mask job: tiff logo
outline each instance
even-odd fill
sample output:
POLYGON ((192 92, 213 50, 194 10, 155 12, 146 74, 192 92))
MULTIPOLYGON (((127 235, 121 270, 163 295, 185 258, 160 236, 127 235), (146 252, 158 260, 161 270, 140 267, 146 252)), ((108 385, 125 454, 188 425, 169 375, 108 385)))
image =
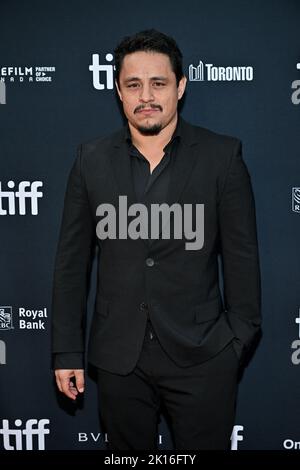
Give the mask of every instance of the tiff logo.
POLYGON ((3 419, 2 422, 2 428, 0 428, 0 435, 3 434, 3 446, 5 450, 33 450, 34 443, 37 450, 45 450, 45 436, 50 434, 50 430, 45 426, 50 423, 49 419, 31 419, 27 420, 23 429, 19 429, 22 425, 22 420, 16 419, 14 423, 16 429, 10 429, 9 424, 9 420, 3 419))
POLYGON ((4 82, 0 80, 0 104, 6 104, 6 86, 4 82))
POLYGON ((231 450, 238 450, 238 442, 243 440, 244 439, 242 433, 244 430, 244 426, 239 425, 235 425, 233 428, 232 434, 231 437, 231 450))
POLYGON ((2 185, 0 181, 0 215, 16 215, 16 200, 18 200, 18 215, 26 215, 26 200, 30 200, 31 204, 31 215, 38 215, 38 198, 43 198, 43 192, 36 190, 44 185, 41 181, 35 181, 31 183, 28 181, 21 181, 18 186, 18 189, 13 191, 12 190, 15 188, 15 181, 8 181, 7 186, 11 191, 4 190, 2 190, 2 185), (6 208, 3 207, 3 200, 6 204, 6 208))
MULTIPOLYGON (((110 64, 100 65, 99 58, 99 54, 92 54, 92 63, 89 67, 89 69, 92 73, 93 77, 93 85, 95 89, 100 90, 104 90, 105 88, 109 89, 113 89, 113 74, 114 66, 110 64), (105 82, 101 84, 101 77, 105 76, 105 82)), ((113 55, 109 53, 104 57, 109 64, 113 59, 113 55)))
POLYGON ((0 365, 5 365, 6 363, 6 343, 2 340, 0 340, 0 365))

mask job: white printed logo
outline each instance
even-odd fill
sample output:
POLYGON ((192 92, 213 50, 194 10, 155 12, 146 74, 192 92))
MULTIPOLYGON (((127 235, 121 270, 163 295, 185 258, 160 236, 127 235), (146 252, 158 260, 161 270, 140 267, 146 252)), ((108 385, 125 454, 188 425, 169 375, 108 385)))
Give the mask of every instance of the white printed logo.
POLYGON ((21 181, 18 185, 18 190, 13 190, 15 187, 15 181, 8 181, 7 186, 11 191, 2 190, 2 184, 0 181, 0 215, 16 215, 16 199, 18 202, 17 213, 20 215, 26 215, 26 200, 30 200, 30 211, 32 215, 38 215, 38 198, 43 198, 43 192, 37 190, 44 185, 41 181, 28 182, 30 181, 21 181), (3 202, 5 202, 4 208, 3 206, 3 202))
POLYGON ((295 212, 300 213, 300 187, 293 187, 292 190, 292 210, 295 212))
POLYGON ((54 66, 5 66, 0 68, 0 83, 10 82, 11 83, 16 82, 20 83, 25 82, 27 83, 32 82, 52 82, 52 76, 48 74, 53 74, 56 70, 54 66))
MULTIPOLYGON (((22 307, 18 307, 18 315, 19 319, 18 322, 18 326, 20 330, 45 330, 47 325, 48 316, 46 306, 42 309, 29 309, 22 307)), ((13 315, 11 306, 2 306, 0 309, 0 330, 9 330, 14 329, 12 319, 13 315)))
POLYGON ((90 433, 84 432, 79 432, 78 435, 78 442, 82 443, 91 441, 97 443, 100 439, 100 437, 103 441, 104 442, 108 442, 108 440, 107 433, 104 434, 102 438, 102 434, 99 432, 95 433, 91 432, 90 433))
POLYGON ((114 71, 114 67, 112 64, 108 64, 113 60, 113 56, 110 52, 105 55, 105 59, 108 63, 103 65, 102 63, 100 66, 100 58, 99 54, 92 54, 92 63, 89 67, 89 69, 92 73, 93 79, 93 85, 95 89, 100 90, 109 89, 113 89, 114 85, 113 81, 114 77, 113 73, 114 71), (104 83, 101 83, 103 79, 104 83))
POLYGON ((200 60, 198 64, 195 66, 192 64, 189 65, 189 80, 192 81, 253 81, 253 66, 216 66, 210 63, 207 64, 200 60))
POLYGON ((299 310, 299 315, 297 318, 296 316, 295 322, 298 326, 298 339, 294 340, 291 345, 291 349, 294 350, 291 356, 291 361, 294 365, 298 365, 300 364, 300 307, 299 310))
MULTIPOLYGON (((84 443, 91 442, 96 443, 101 440, 105 443, 109 442, 108 438, 108 434, 106 433, 101 434, 100 432, 79 432, 78 435, 78 442, 80 443, 84 443)), ((158 436, 158 445, 162 445, 162 436, 160 433, 158 436)))
POLYGON ((8 330, 13 329, 12 316, 12 307, 10 306, 0 306, 0 330, 8 330))
POLYGON ((50 419, 30 419, 25 422, 25 427, 21 428, 22 424, 23 424, 21 419, 16 419, 14 423, 15 428, 9 428, 9 420, 3 419, 2 422, 2 427, 0 430, 0 435, 3 434, 3 446, 5 450, 34 450, 45 450, 45 436, 50 434, 50 429, 45 427, 50 423, 50 419))
MULTIPOLYGON (((291 88, 294 90, 291 96, 291 100, 294 105, 299 105, 300 103, 300 80, 294 80, 291 85, 291 88)), ((296 66, 297 70, 300 70, 300 63, 297 63, 296 66)))
POLYGON ((244 431, 244 426, 239 425, 235 425, 233 428, 232 434, 231 437, 231 450, 238 450, 238 442, 244 440, 242 432, 244 431))
POLYGON ((191 64, 189 66, 189 80, 192 81, 204 81, 204 63, 200 60, 198 65, 196 67, 191 64))
POLYGON ((31 329, 38 330, 45 330, 45 320, 46 322, 48 316, 47 313, 47 309, 46 307, 41 310, 31 310, 20 307, 19 310, 19 328, 22 329, 33 330, 31 329))
POLYGON ((289 450, 300 450, 300 441, 295 441, 291 439, 285 439, 283 443, 283 445, 284 449, 289 450))

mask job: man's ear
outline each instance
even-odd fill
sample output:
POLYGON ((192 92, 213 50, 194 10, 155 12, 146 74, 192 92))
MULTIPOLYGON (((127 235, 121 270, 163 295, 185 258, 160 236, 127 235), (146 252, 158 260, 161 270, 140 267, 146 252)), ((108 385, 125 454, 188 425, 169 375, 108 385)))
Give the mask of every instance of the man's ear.
POLYGON ((179 101, 182 97, 185 91, 186 86, 187 82, 187 80, 186 76, 183 76, 180 80, 178 86, 178 99, 179 101))
POLYGON ((115 80, 115 84, 117 91, 119 97, 122 102, 123 100, 122 101, 122 96, 117 80, 115 80))

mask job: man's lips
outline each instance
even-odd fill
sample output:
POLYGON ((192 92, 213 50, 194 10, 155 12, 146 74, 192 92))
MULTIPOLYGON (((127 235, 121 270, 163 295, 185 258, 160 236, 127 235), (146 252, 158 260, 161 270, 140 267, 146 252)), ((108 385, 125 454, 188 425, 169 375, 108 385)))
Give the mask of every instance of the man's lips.
POLYGON ((156 112, 161 110, 157 108, 144 108, 139 110, 138 109, 137 113, 148 114, 149 114, 156 112))

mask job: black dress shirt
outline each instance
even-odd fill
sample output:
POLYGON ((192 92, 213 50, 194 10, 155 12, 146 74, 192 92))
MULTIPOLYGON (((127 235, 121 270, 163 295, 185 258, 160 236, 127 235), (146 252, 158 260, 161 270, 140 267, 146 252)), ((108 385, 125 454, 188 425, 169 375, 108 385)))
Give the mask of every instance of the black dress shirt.
POLYGON ((136 196, 138 202, 148 203, 160 203, 165 202, 170 178, 170 163, 171 159, 175 158, 176 148, 176 144, 180 137, 179 126, 178 124, 170 141, 164 148, 164 154, 158 165, 150 173, 150 164, 148 161, 132 143, 129 129, 127 126, 126 135, 126 140, 128 144, 129 151, 129 155, 131 158, 132 177, 136 196))

